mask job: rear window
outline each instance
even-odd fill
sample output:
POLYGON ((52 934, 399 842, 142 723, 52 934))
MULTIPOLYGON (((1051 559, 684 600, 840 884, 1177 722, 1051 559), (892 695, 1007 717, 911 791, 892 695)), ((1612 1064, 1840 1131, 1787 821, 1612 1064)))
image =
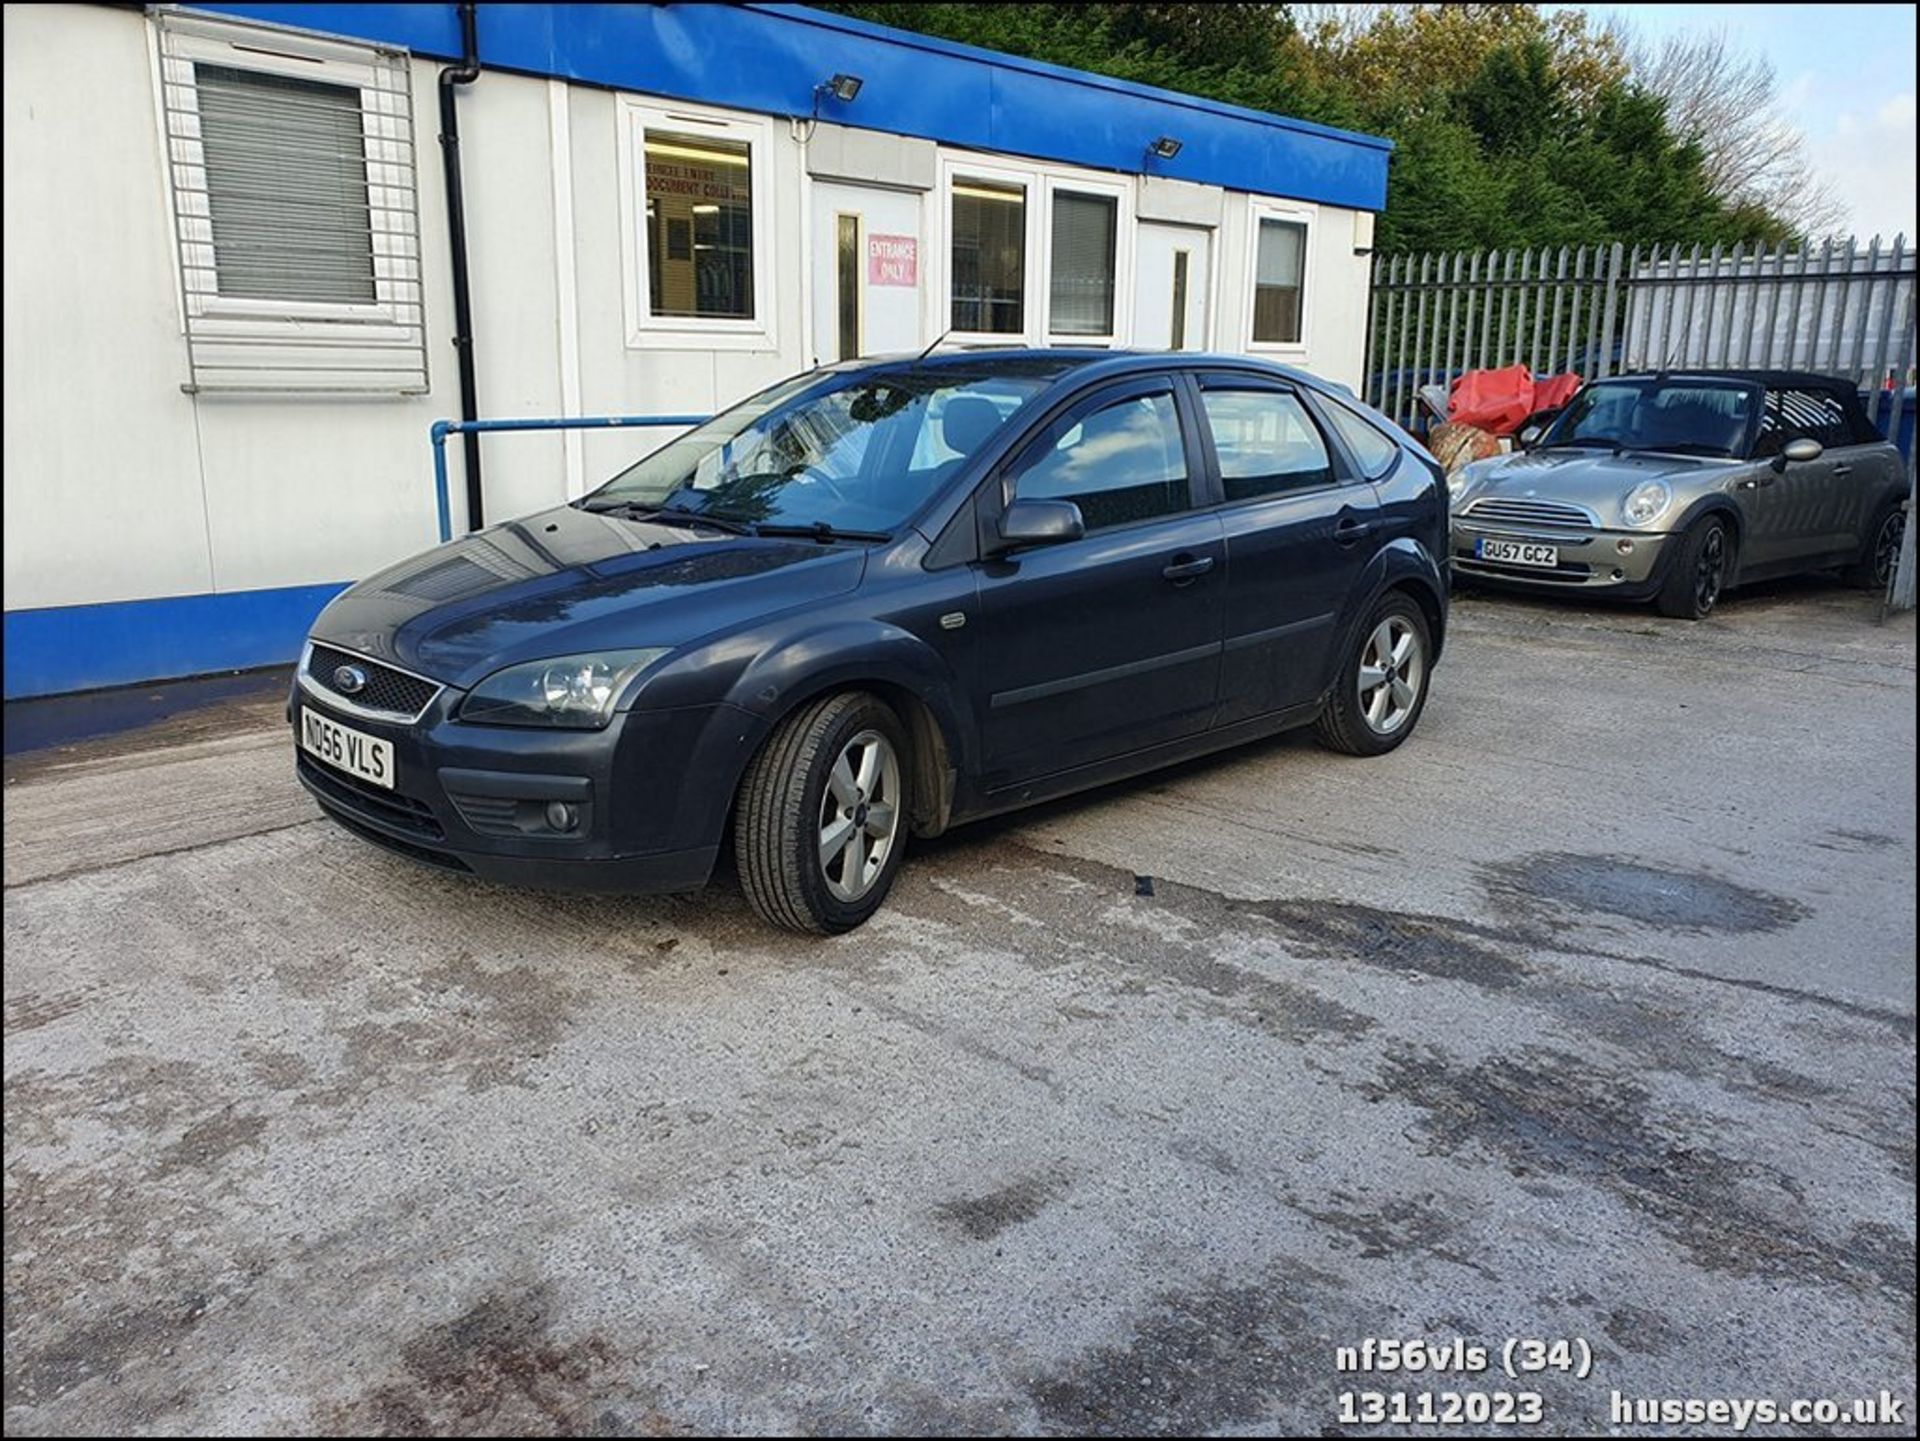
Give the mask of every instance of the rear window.
POLYGON ((1353 455, 1362 475, 1368 479, 1376 479, 1389 470, 1399 455, 1399 446, 1373 424, 1337 402, 1324 402, 1323 408, 1334 428, 1353 455))

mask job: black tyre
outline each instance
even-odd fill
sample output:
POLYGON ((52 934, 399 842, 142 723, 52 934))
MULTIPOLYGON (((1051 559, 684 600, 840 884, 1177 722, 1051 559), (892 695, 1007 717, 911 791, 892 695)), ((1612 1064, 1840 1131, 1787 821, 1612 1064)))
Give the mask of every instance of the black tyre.
POLYGON ((1734 540, 1727 522, 1717 515, 1702 518, 1678 539, 1678 547, 1655 601, 1655 609, 1666 617, 1701 620, 1713 611, 1733 570, 1734 540))
POLYGON ((1351 755, 1374 756, 1393 750, 1411 734, 1425 705, 1431 668, 1432 647, 1428 622, 1419 604, 1405 592, 1393 591, 1382 598, 1359 628, 1340 667, 1334 690, 1314 726, 1317 739, 1329 748, 1351 755))
POLYGON ((786 929, 824 934, 844 933, 868 919, 883 904, 899 866, 909 826, 909 752, 904 728, 891 707, 869 693, 842 692, 811 703, 781 723, 748 768, 736 801, 734 828, 737 872, 749 901, 762 919, 786 929))
POLYGON ((1883 507, 1870 528, 1859 559, 1843 572, 1843 578, 1852 585, 1885 592, 1889 587, 1902 545, 1906 518, 1903 505, 1896 501, 1883 507))

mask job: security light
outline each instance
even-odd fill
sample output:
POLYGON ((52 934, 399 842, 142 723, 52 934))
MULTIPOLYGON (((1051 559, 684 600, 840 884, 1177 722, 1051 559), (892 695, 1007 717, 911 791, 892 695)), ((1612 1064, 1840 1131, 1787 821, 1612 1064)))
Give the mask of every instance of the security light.
POLYGON ((862 78, 856 75, 841 73, 835 73, 826 84, 825 88, 834 98, 842 103, 850 103, 855 100, 863 84, 862 78))
POLYGON ((1170 160, 1176 157, 1182 148, 1184 142, 1171 136, 1161 136, 1150 143, 1148 149, 1150 154, 1161 159, 1170 160))

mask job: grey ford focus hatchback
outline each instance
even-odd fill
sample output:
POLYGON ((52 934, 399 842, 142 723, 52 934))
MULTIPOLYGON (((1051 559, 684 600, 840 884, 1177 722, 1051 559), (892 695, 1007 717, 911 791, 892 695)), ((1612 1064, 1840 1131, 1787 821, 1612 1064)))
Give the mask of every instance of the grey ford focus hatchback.
POLYGON ((1433 459, 1348 395, 1298 372, 1239 358, 1018 350, 842 364, 783 381, 645 458, 582 500, 491 527, 369 577, 334 600, 316 621, 290 704, 299 777, 327 814, 364 839, 441 868, 532 885, 642 892, 700 887, 729 835, 746 895, 769 922, 824 933, 857 926, 882 903, 910 838, 1303 724, 1339 751, 1376 756, 1401 744, 1417 725, 1446 632, 1446 488, 1433 459))

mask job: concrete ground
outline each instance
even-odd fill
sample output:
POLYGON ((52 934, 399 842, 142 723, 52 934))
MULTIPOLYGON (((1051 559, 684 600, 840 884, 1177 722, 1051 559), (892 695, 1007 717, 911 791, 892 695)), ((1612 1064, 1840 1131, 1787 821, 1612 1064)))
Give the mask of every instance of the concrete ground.
POLYGON ((1873 601, 1812 581, 1733 598, 1711 623, 1468 596, 1418 737, 1384 761, 1341 760, 1291 737, 917 847, 888 908, 861 933, 821 943, 762 930, 729 882, 690 900, 577 900, 482 887, 392 859, 322 820, 297 787, 273 696, 128 736, 9 760, 5 838, 7 1432, 1222 1432, 1338 1430, 1341 1390, 1517 1390, 1496 1368, 1508 1336, 1586 1341, 1592 1374, 1536 1376, 1550 1434, 1609 1430, 1608 1397, 1896 1397, 1915 1402, 1915 641, 1911 618, 1877 626, 1873 601), (1340 1375, 1335 1350, 1377 1338, 1455 1338, 1496 1347, 1488 1375, 1340 1375))

